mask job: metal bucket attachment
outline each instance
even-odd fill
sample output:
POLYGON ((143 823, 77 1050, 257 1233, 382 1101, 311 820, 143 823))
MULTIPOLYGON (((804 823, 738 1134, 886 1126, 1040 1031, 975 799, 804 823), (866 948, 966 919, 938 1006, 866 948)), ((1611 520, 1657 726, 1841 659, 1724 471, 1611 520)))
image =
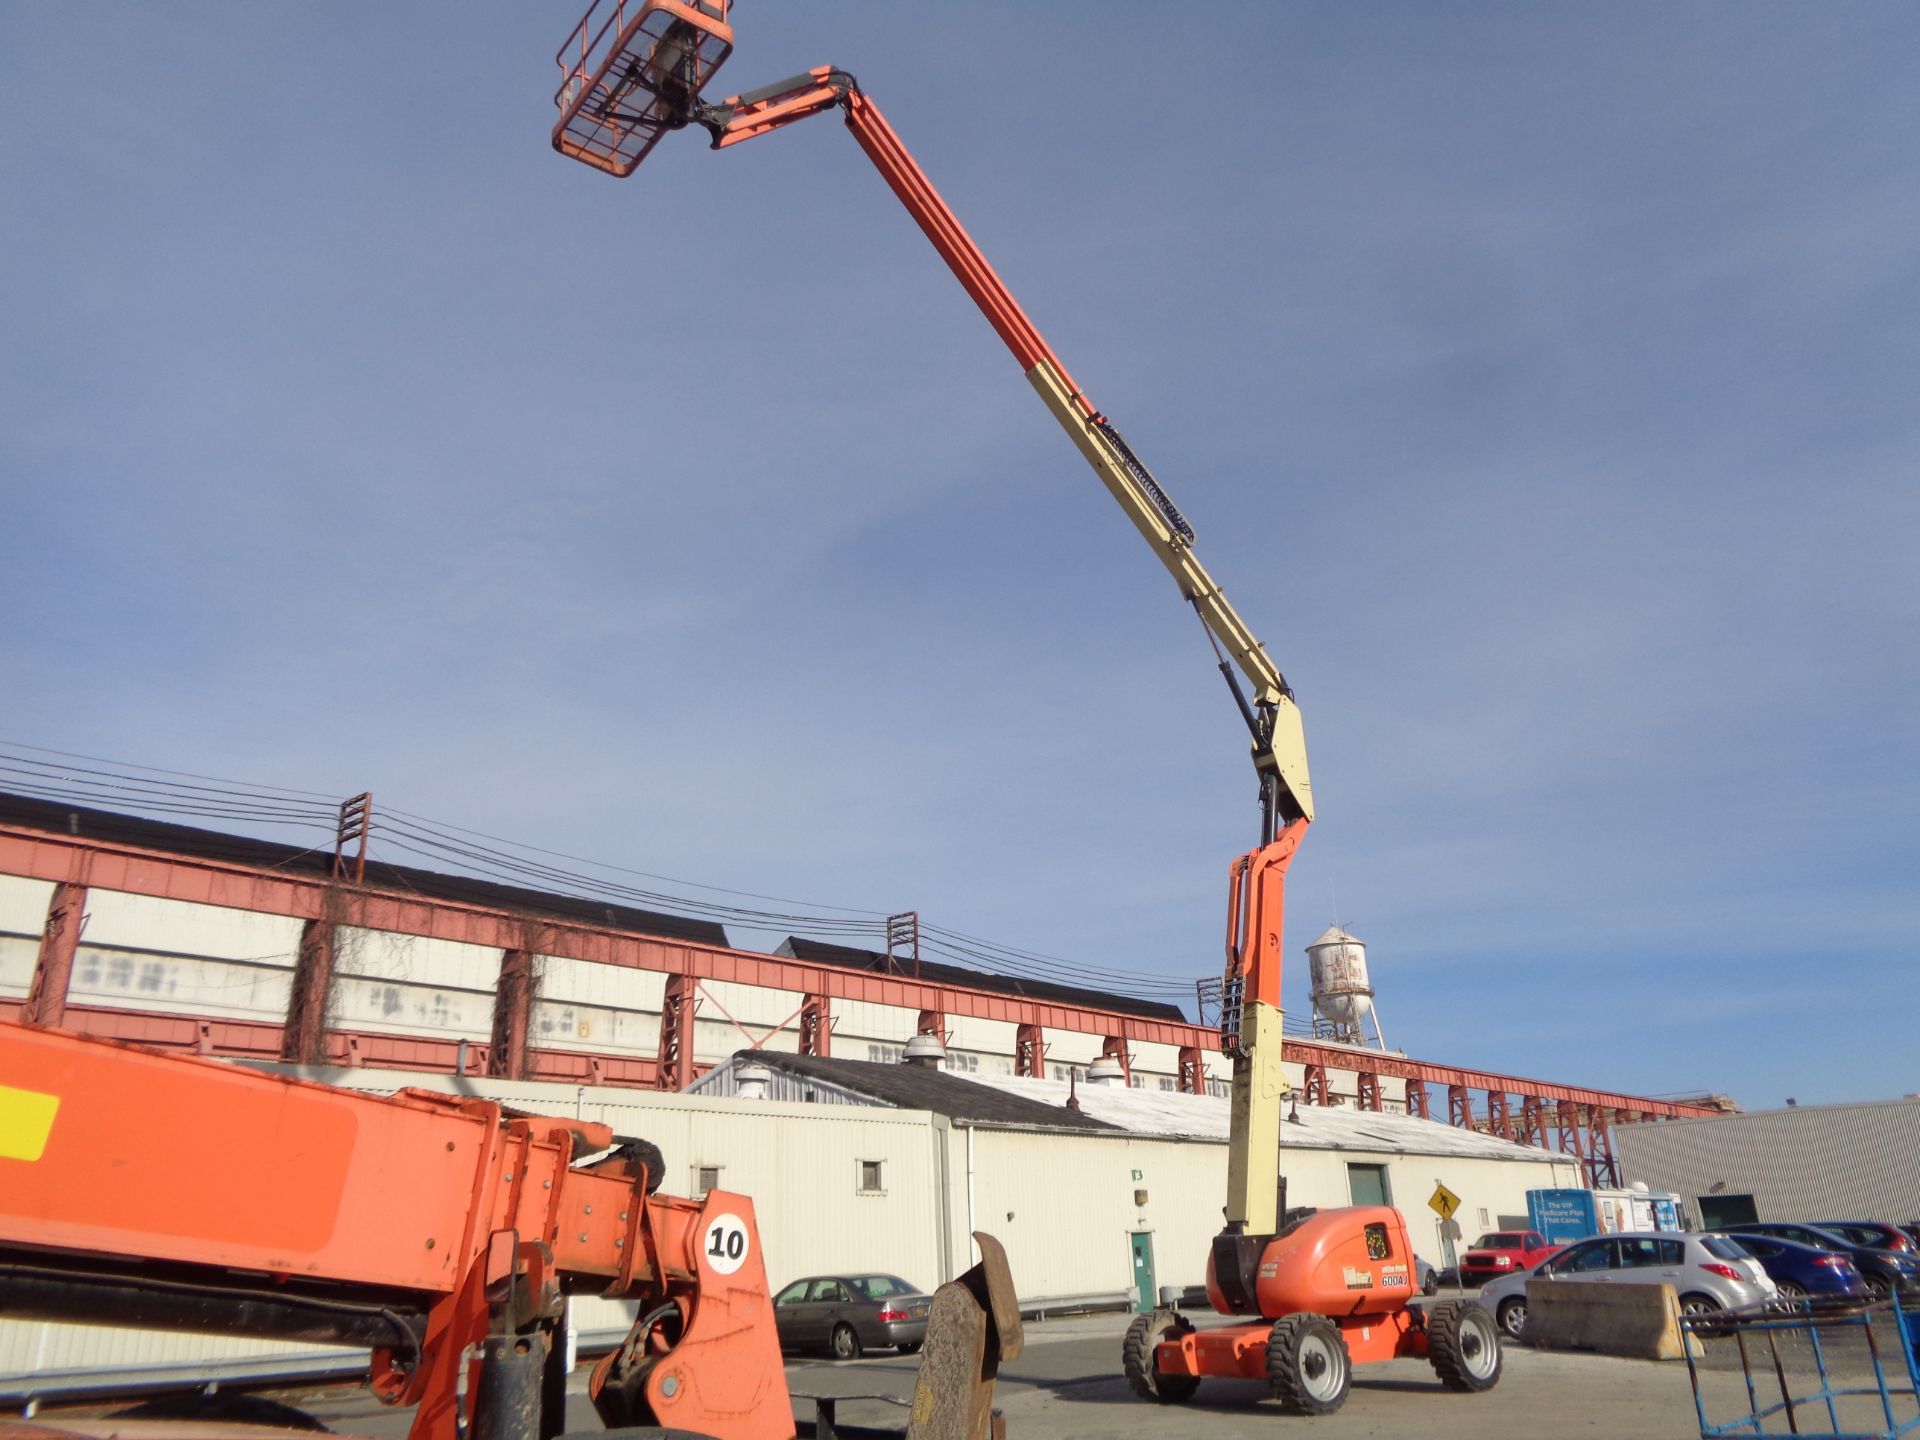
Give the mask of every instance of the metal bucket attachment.
POLYGON ((1005 1432, 992 1409, 994 1383, 1001 1361, 1015 1359, 1025 1347, 1019 1308, 1003 1247, 989 1233, 974 1232, 983 1259, 957 1279, 940 1286, 934 1296, 910 1414, 907 1440, 983 1440, 1005 1432))
POLYGON ((596 0, 555 56, 563 77, 553 99, 561 114, 551 134, 554 149, 618 177, 632 173, 665 132, 685 126, 702 89, 731 52, 733 37, 727 22, 726 0, 596 0))

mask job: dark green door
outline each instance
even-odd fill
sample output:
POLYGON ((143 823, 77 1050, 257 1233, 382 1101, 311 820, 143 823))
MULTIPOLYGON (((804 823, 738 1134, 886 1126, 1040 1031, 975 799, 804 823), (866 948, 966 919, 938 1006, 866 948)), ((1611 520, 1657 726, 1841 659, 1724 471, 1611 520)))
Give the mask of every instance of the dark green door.
POLYGON ((1348 1167, 1352 1202, 1355 1206, 1370 1205, 1391 1205, 1385 1165, 1350 1163, 1348 1167))
POLYGON ((1137 1309, 1143 1313, 1153 1310, 1157 1303, 1151 1236, 1151 1232, 1132 1232, 1131 1237, 1131 1249, 1134 1278, 1138 1291, 1137 1309))

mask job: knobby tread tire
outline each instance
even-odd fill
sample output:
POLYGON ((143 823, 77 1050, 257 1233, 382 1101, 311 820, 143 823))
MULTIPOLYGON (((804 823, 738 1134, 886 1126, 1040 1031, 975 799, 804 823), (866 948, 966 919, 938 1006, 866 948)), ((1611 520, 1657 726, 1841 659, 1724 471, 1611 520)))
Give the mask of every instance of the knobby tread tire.
POLYGON ((1350 1387, 1351 1359, 1338 1327, 1324 1316, 1307 1311, 1281 1317, 1275 1321, 1270 1332, 1267 1349, 1267 1375, 1272 1393, 1286 1412, 1305 1415, 1332 1414, 1343 1405, 1350 1387), (1299 1347, 1304 1336, 1321 1329, 1331 1338, 1346 1372, 1346 1379, 1336 1396, 1322 1399, 1311 1394, 1304 1388, 1299 1347))
POLYGON ((1462 1392, 1481 1392, 1493 1388, 1500 1376, 1502 1365, 1498 1324, 1474 1301, 1455 1300, 1432 1307, 1427 1311, 1428 1356, 1437 1376, 1446 1389, 1462 1392), (1478 1311, 1486 1320, 1483 1342, 1491 1346, 1493 1361, 1491 1370, 1483 1375, 1476 1375, 1468 1362, 1462 1336, 1463 1320, 1469 1310, 1478 1311))
POLYGON ((1199 1386, 1199 1377, 1186 1375, 1168 1375, 1157 1371, 1154 1360, 1154 1349, 1161 1339, 1179 1331, 1182 1322, 1167 1312, 1158 1310, 1136 1317, 1129 1327, 1123 1342, 1123 1369, 1128 1385, 1139 1398, 1163 1404, 1182 1402, 1191 1398, 1199 1386))

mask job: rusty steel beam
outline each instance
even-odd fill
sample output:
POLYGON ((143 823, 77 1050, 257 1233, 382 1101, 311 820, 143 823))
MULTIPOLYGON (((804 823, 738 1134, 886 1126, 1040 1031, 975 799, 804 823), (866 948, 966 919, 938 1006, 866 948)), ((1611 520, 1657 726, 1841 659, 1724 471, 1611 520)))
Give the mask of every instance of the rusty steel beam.
POLYGON ((293 972, 280 1058, 291 1063, 316 1064, 325 1062, 327 1050, 327 1022, 335 949, 335 925, 330 919, 308 919, 303 926, 293 972))
POLYGON ((1043 1027, 1033 1023, 1024 1023, 1017 1027, 1014 1066, 1016 1076, 1028 1078, 1045 1078, 1045 1044, 1043 1027))
POLYGON ((1203 1053, 1199 1046, 1182 1046, 1178 1055, 1179 1074, 1178 1086, 1181 1092, 1198 1095, 1206 1093, 1203 1053))
POLYGON ((1430 1098, 1425 1081, 1411 1080, 1405 1084, 1405 1106, 1408 1113, 1423 1118, 1430 1119, 1430 1098))
POLYGON ((1124 1083, 1131 1089, 1132 1083, 1132 1056, 1128 1050, 1125 1036, 1116 1034, 1103 1037, 1101 1057, 1116 1059, 1122 1069, 1124 1083))
POLYGON ((533 953, 523 948, 504 951, 496 990, 486 1074, 494 1077, 518 1080, 529 1078, 528 1052, 536 979, 533 953))
POLYGON ((1305 1067, 1304 1082, 1305 1099, 1308 1104, 1324 1106, 1331 1104, 1332 1100, 1324 1066, 1310 1063, 1305 1067))
MULTIPOLYGON (((327 919, 375 930, 505 949, 523 947, 527 917, 507 910, 362 887, 334 891, 325 877, 308 877, 0 824, 0 873, 309 920, 327 919)), ((1219 1039, 1213 1028, 1078 1005, 1057 1003, 641 935, 541 916, 542 953, 592 962, 780 989, 844 1000, 1003 1021, 1034 1030, 1056 1029, 1101 1036, 1123 1031, 1132 1041, 1217 1052, 1219 1039)), ((1541 1096, 1542 1100, 1628 1111, 1655 1118, 1715 1115, 1713 1108, 1576 1087, 1381 1054, 1358 1055, 1346 1048, 1288 1039, 1282 1052, 1289 1064, 1352 1071, 1363 1061, 1381 1078, 1541 1096)))
POLYGON ((799 1054, 830 1058, 832 1029, 831 996, 816 992, 804 995, 801 1013, 798 1046, 799 1054))
POLYGON ((47 1028, 61 1028, 67 1007, 72 971, 87 904, 88 890, 84 883, 60 882, 52 893, 36 962, 20 1018, 22 1023, 47 1028))
POLYGON ((679 1091, 693 1080, 694 1025, 699 980, 694 975, 676 973, 668 978, 663 996, 654 1082, 657 1089, 679 1091))

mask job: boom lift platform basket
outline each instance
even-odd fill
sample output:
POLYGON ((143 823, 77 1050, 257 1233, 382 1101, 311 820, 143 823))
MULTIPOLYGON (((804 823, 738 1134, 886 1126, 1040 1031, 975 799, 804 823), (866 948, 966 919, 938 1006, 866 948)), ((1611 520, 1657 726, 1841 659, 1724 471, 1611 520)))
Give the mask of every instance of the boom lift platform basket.
POLYGON ((553 131, 553 146, 562 153, 619 177, 631 174, 666 132, 684 127, 698 94, 731 52, 733 39, 721 6, 693 0, 596 0, 555 56, 563 77, 553 99, 561 113, 553 131))

